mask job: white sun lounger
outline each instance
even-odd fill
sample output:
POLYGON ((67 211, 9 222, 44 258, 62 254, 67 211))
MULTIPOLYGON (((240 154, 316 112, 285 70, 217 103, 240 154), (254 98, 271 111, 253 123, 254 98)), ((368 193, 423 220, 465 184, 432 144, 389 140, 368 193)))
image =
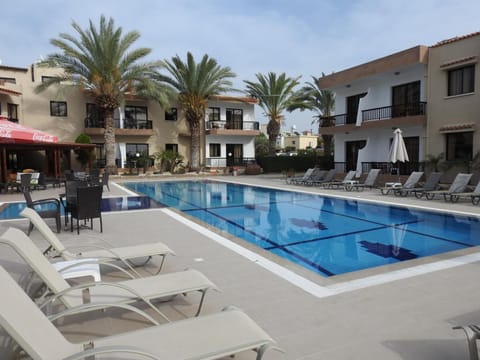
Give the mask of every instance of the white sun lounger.
POLYGON ((50 244, 50 248, 45 251, 47 252, 52 248, 65 260, 71 260, 85 258, 98 258, 104 262, 109 261, 120 261, 126 265, 137 277, 142 277, 133 267, 129 260, 144 257, 160 256, 162 260, 157 272, 157 274, 160 272, 166 256, 176 254, 167 246, 160 242, 139 244, 131 246, 109 248, 104 246, 94 245, 86 245, 81 247, 92 247, 98 249, 73 253, 66 248, 41 217, 33 210, 29 208, 25 208, 20 215, 29 219, 32 224, 38 229, 43 236, 50 244))
POLYGON ((274 340, 249 317, 239 309, 229 308, 221 312, 150 327, 96 339, 77 344, 69 342, 33 302, 4 269, 0 266, 0 282, 3 294, 0 298, 0 324, 32 360, 64 360, 85 359, 103 354, 109 359, 139 359, 212 360, 234 355, 242 351, 251 350, 257 351, 257 360, 261 359, 268 349, 283 351, 276 347, 274 340))
POLYGON ((56 270, 52 264, 46 259, 38 248, 27 235, 17 228, 9 228, 0 238, 0 244, 10 245, 26 262, 45 284, 52 294, 45 298, 45 302, 39 306, 44 307, 58 299, 68 309, 84 307, 86 311, 142 301, 151 306, 163 317, 159 310, 150 303, 151 300, 171 297, 192 292, 201 292, 201 297, 196 317, 200 312, 206 293, 209 289, 218 289, 213 283, 199 271, 191 269, 183 271, 127 280, 113 283, 101 282, 86 283, 72 287, 56 270), (88 288, 89 303, 84 305, 86 290, 88 288))

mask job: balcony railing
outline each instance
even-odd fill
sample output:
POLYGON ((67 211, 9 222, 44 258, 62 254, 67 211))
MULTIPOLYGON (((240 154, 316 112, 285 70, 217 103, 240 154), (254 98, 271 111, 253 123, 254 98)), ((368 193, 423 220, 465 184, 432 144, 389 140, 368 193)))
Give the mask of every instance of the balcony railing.
MULTIPOLYGON (((362 112, 362 122, 374 121, 390 119, 401 117, 405 117, 422 115, 426 115, 426 102, 415 103, 398 105, 388 106, 364 110, 362 112)), ((326 127, 335 126, 339 126, 349 124, 356 124, 356 116, 353 114, 340 114, 327 117, 322 117, 322 126, 326 127)))
POLYGON ((207 130, 214 129, 219 129, 240 130, 259 130, 259 122, 243 121, 207 121, 206 124, 206 128, 207 130))
MULTIPOLYGON (((413 171, 425 171, 425 162, 408 162, 402 163, 376 162, 362 162, 362 173, 368 173, 372 169, 381 169, 381 174, 388 174, 397 175, 397 167, 399 170, 400 175, 409 175, 413 171)), ((343 172, 345 173, 350 170, 356 170, 357 163, 339 162, 335 162, 334 165, 335 169, 339 172, 343 172)))
MULTIPOLYGON (((114 119, 114 124, 115 128, 132 129, 152 129, 152 120, 123 120, 123 127, 120 126, 120 119, 114 119)), ((103 119, 97 120, 86 118, 85 121, 85 128, 104 128, 104 124, 105 124, 103 119)))
POLYGON ((206 166, 209 167, 216 167, 221 168, 229 166, 245 166, 250 163, 256 161, 255 158, 226 158, 216 157, 206 158, 206 166))
POLYGON ((389 106, 371 109, 366 110, 362 111, 362 122, 395 118, 400 117, 417 116, 426 114, 426 102, 420 102, 418 103, 407 104, 399 105, 389 106))

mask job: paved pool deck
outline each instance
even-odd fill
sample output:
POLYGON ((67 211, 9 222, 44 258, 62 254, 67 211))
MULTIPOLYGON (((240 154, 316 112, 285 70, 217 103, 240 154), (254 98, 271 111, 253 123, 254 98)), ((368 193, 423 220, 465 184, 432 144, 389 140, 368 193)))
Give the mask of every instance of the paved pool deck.
MULTIPOLYGON (((221 288, 221 292, 208 292, 202 313, 216 312, 228 305, 234 305, 242 309, 273 337, 286 352, 284 355, 274 352, 267 353, 266 360, 275 359, 303 360, 332 359, 344 360, 349 359, 415 360, 467 359, 467 347, 463 333, 451 327, 460 324, 480 324, 480 287, 477 282, 480 271, 480 247, 336 277, 325 278, 274 257, 225 234, 208 229, 197 222, 169 209, 153 209, 136 211, 103 213, 104 233, 99 233, 98 221, 94 221, 94 230, 82 229, 79 237, 76 232, 62 231, 58 236, 68 246, 87 245, 101 239, 115 246, 162 240, 178 254, 166 260, 163 272, 179 271, 188 268, 199 269, 221 288)), ((280 176, 216 176, 208 178, 223 181, 230 181, 365 200, 436 209, 480 216, 480 208, 467 201, 451 204, 440 199, 431 201, 380 195, 379 189, 356 192, 290 185, 280 176)), ((145 321, 123 312, 113 310, 76 316, 57 324, 68 339, 78 341, 146 326, 145 321)), ((199 299, 196 294, 159 304, 159 308, 173 320, 178 320, 192 315, 199 299)), ((28 269, 21 258, 4 246, 0 252, 0 264, 22 282, 28 269)), ((151 178, 111 178, 110 192, 105 191, 103 196, 119 196, 127 193, 120 185, 125 181, 150 181, 169 179, 165 177, 151 178)), ((11 226, 26 230, 29 224, 24 220, 0 221, 0 233, 11 226)), ((57 197, 63 188, 50 189, 32 192, 33 198, 57 197)), ((22 194, 0 194, 0 202, 22 200, 22 194)), ((35 229, 30 236, 41 249, 46 248, 46 243, 35 229)), ((238 355, 237 360, 255 359, 254 353, 246 352, 238 355)), ((152 272, 159 260, 155 260, 141 270, 147 273, 152 272)), ((104 279, 118 279, 120 275, 112 272, 104 274, 104 279)), ((3 355, 9 350, 1 349, 3 355)))

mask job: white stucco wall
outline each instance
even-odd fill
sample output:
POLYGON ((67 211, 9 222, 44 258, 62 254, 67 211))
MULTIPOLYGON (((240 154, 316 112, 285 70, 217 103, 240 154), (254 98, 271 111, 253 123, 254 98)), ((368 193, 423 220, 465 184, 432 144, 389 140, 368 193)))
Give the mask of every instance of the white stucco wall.
POLYGON ((346 114, 346 98, 352 96, 367 92, 369 94, 361 100, 363 109, 369 109, 391 105, 392 87, 416 81, 421 81, 421 88, 420 101, 426 101, 425 81, 426 66, 419 64, 408 68, 398 69, 399 74, 392 73, 388 73, 360 80, 335 88, 330 89, 336 94, 335 107, 335 114, 346 114))
MULTIPOLYGON (((363 140, 370 140, 367 144, 365 156, 372 162, 384 162, 388 161, 388 156, 390 144, 390 139, 393 138, 393 130, 390 128, 378 128, 374 132, 370 131, 360 130, 347 134, 344 133, 335 135, 335 140, 334 161, 339 162, 345 161, 345 143, 347 142, 363 140)), ((410 127, 401 128, 403 137, 419 137, 419 158, 424 159, 424 143, 423 130, 422 126, 412 126, 410 127)))

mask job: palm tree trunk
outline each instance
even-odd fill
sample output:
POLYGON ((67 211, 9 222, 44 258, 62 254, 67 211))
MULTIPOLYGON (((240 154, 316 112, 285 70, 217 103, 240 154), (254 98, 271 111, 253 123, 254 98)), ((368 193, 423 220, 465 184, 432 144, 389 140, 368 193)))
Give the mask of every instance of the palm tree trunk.
POLYGON ((274 120, 270 120, 267 126, 267 132, 269 136, 269 155, 274 156, 276 153, 276 143, 280 130, 280 123, 274 120))
POLYGON ((105 127, 104 137, 105 141, 106 162, 106 166, 105 171, 111 174, 117 174, 117 168, 115 162, 115 138, 114 115, 114 110, 106 109, 104 113, 105 127))
POLYGON ((190 126, 191 136, 191 164, 190 166, 192 171, 198 171, 200 168, 200 125, 200 121, 197 119, 189 122, 190 126))
POLYGON ((324 155, 329 156, 332 154, 332 140, 333 136, 331 135, 322 135, 322 136, 324 143, 324 155))

